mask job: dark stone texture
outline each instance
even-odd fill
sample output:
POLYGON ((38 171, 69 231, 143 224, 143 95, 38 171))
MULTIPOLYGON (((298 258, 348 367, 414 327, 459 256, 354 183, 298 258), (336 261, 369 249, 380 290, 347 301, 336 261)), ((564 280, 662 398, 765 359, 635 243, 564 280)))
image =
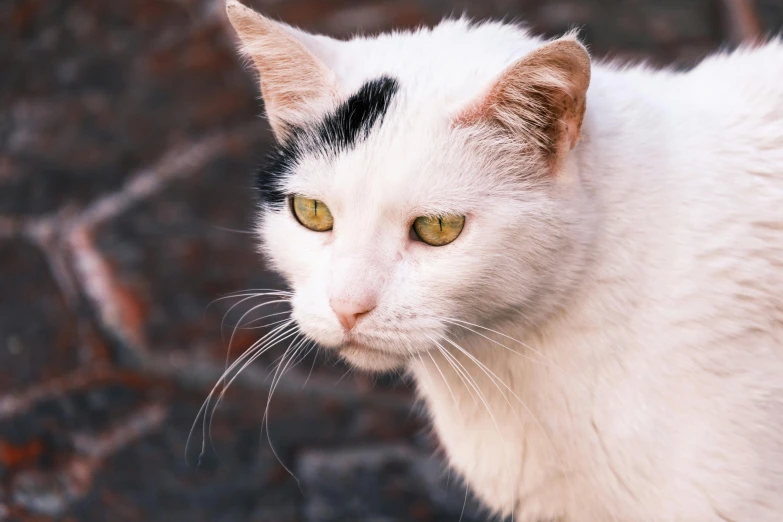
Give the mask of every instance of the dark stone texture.
POLYGON ((6 242, 0 241, 0 272, 2 281, 0 295, 0 394, 18 392, 30 383, 53 378, 77 368, 79 364, 78 335, 76 322, 51 274, 45 257, 42 252, 26 242, 18 240, 6 242))
POLYGON ((759 17, 763 28, 768 34, 780 36, 783 25, 783 3, 779 0, 757 0, 759 17))
POLYGON ((63 1, 11 0, 0 4, 0 48, 13 51, 0 53, 0 67, 7 72, 0 79, 0 91, 4 105, 0 123, 0 178, 4 184, 0 196, 0 213, 31 214, 53 211, 65 204, 82 203, 118 186, 135 170, 157 159, 164 151, 202 133, 249 120, 257 113, 254 81, 240 67, 230 37, 224 30, 222 12, 208 2, 188 1, 129 0, 120 4, 98 0, 63 1))
MULTIPOLYGON (((255 250, 254 238, 251 234, 253 201, 252 171, 260 151, 267 147, 264 140, 249 133, 247 137, 238 138, 201 168, 197 175, 174 181, 164 188, 157 197, 144 201, 117 218, 100 226, 96 235, 97 245, 116 272, 118 281, 137 304, 142 342, 151 350, 160 351, 176 349, 197 350, 201 348, 214 350, 216 355, 224 351, 219 325, 221 313, 229 307, 220 301, 208 309, 210 302, 232 292, 248 288, 282 288, 279 279, 264 269, 263 261, 255 250)), ((243 330, 238 341, 246 347, 259 331, 243 330)), ((230 318, 237 321, 240 316, 235 314, 230 318)))
MULTIPOLYGON (((223 371, 233 323, 261 299, 211 301, 246 288, 281 288, 281 281, 266 269, 250 235, 255 209, 253 173, 273 147, 268 127, 257 116, 261 109, 253 76, 237 59, 220 0, 8 0, 0 3, 0 234, 0 519, 24 522, 183 521, 458 521, 465 493, 455 476, 447 484, 420 415, 414 413, 410 385, 395 377, 376 378, 355 374, 322 353, 309 353, 278 382, 268 410, 269 440, 263 430, 266 404, 286 342, 267 351, 238 378, 215 413, 207 450, 199 461, 201 423, 186 452, 188 436, 204 399, 223 371)), ((304 28, 338 36, 435 23, 445 15, 465 12, 477 18, 504 16, 528 21, 533 31, 553 36, 576 26, 596 56, 689 66, 737 32, 724 7, 730 0, 401 0, 255 0, 247 2, 272 16, 304 28)), ((758 27, 773 33, 783 26, 783 10, 778 0, 758 0, 758 27)), ((256 323, 261 328, 237 330, 228 360, 233 362, 273 326, 256 323)), ((487 520, 469 499, 463 521, 487 520)))
POLYGON ((462 520, 468 522, 482 520, 481 512, 460 483, 450 485, 443 471, 443 464, 429 453, 412 449, 408 446, 381 446, 337 451, 313 451, 305 453, 299 461, 299 473, 306 498, 304 512, 308 522, 338 522, 346 520, 397 522, 462 520))

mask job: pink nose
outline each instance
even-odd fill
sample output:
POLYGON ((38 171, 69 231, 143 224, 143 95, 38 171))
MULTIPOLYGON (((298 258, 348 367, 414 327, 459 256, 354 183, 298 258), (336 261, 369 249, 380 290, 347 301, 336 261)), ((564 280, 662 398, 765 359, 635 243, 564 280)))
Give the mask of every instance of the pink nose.
POLYGON ((375 307, 371 305, 362 305, 334 299, 330 299, 330 305, 342 326, 347 330, 351 330, 361 316, 366 314, 375 307))

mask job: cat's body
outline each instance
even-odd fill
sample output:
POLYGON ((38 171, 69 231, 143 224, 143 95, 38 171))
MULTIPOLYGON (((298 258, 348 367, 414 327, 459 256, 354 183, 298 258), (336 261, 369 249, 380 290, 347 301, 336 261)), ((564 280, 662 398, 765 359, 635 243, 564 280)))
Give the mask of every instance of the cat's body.
POLYGON ((600 222, 588 268, 581 286, 568 300, 565 308, 536 333, 507 322, 492 327, 525 343, 545 358, 501 336, 492 338, 538 362, 526 359, 479 336, 468 336, 459 343, 511 387, 520 400, 490 378, 464 355, 455 354, 478 382, 504 437, 502 442, 484 404, 439 353, 412 366, 448 458, 486 503, 507 513, 515 505, 516 520, 629 521, 783 520, 783 47, 779 46, 708 61, 688 75, 594 68, 581 145, 573 151, 600 222), (448 388, 438 370, 445 372, 448 388))
POLYGON ((269 257, 294 287, 294 316, 303 332, 362 368, 381 369, 404 365, 412 372, 449 461, 490 509, 520 521, 783 521, 783 46, 780 42, 710 58, 688 74, 594 65, 591 72, 577 43, 567 39, 547 45, 513 26, 446 23, 434 29, 341 43, 282 28, 229 1, 229 15, 259 69, 270 121, 285 147, 274 170, 280 194, 267 195, 259 230, 269 257), (465 214, 465 228, 453 244, 433 248, 407 238, 412 217, 438 213, 465 214), (297 223, 285 201, 295 193, 326 203, 334 216, 334 230, 313 233, 297 223), (306 87, 274 76, 279 68, 306 77, 306 87), (347 124, 337 147, 332 127, 347 124), (551 120, 539 119, 536 111, 555 111, 551 120))

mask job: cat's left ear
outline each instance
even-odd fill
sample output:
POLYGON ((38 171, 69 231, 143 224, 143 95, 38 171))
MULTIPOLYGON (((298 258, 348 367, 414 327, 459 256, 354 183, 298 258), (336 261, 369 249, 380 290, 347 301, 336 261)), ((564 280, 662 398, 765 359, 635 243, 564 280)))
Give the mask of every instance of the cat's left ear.
POLYGON ((479 98, 460 111, 454 121, 456 125, 488 124, 512 134, 512 138, 528 149, 532 146, 534 151, 542 154, 547 163, 556 171, 561 159, 576 145, 579 138, 586 104, 586 93, 590 82, 591 62, 587 49, 573 36, 566 36, 544 45, 520 59, 505 70, 479 98))
POLYGON ((240 40, 242 53, 251 59, 259 74, 259 81, 268 119, 278 141, 284 141, 293 130, 316 119, 337 102, 338 89, 335 75, 326 64, 337 51, 337 47, 341 42, 324 36, 312 35, 265 17, 235 0, 226 0, 227 15, 240 40))

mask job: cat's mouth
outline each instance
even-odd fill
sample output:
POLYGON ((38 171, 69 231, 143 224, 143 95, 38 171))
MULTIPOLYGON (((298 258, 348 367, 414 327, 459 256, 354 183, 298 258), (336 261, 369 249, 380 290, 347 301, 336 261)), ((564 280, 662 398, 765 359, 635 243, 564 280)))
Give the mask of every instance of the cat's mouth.
POLYGON ((405 364, 405 358, 399 355, 394 354, 364 345, 352 339, 342 345, 337 351, 343 359, 359 369, 376 372, 384 372, 399 368, 405 364))

